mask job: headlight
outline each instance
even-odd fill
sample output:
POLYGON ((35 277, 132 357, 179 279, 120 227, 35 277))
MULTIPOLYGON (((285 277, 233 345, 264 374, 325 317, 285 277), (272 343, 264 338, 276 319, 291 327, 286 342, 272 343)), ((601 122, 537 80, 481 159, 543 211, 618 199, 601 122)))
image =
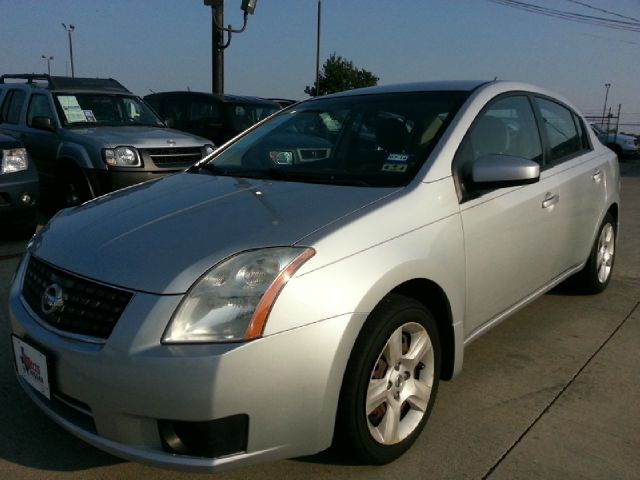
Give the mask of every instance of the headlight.
POLYGON ((212 154, 215 150, 215 147, 212 145, 206 144, 208 145, 204 145, 203 150, 203 154, 204 152, 203 158, 208 156, 212 154))
POLYGON ((2 150, 2 156, 0 166, 0 173, 11 173, 26 170, 28 166, 28 156, 25 148, 16 148, 10 149, 2 150))
POLYGON ((137 167, 141 166, 140 158, 136 150, 131 147, 118 147, 114 149, 104 149, 105 161, 109 166, 131 167, 137 167))
POLYGON ((253 339, 261 336, 269 313, 278 295, 289 279, 299 267, 316 253, 310 248, 278 247, 244 252, 234 256, 217 265, 197 281, 180 304, 163 337, 163 343, 183 343, 228 342, 253 339))

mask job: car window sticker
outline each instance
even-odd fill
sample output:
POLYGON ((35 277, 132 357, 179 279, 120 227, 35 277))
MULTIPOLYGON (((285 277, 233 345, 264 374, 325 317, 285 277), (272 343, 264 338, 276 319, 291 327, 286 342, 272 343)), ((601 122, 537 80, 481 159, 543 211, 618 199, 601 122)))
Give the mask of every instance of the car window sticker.
POLYGON ((69 123, 86 122, 87 120, 84 112, 80 106, 78 102, 76 97, 72 95, 59 95, 58 98, 63 111, 66 118, 69 123))
POLYGON ((382 166, 381 170, 385 172, 396 172, 401 173, 407 171, 407 163, 409 159, 409 155, 403 154, 389 154, 382 166))
POLYGON ((95 116, 92 110, 83 110, 84 115, 87 122, 94 123, 98 122, 97 121, 95 116))

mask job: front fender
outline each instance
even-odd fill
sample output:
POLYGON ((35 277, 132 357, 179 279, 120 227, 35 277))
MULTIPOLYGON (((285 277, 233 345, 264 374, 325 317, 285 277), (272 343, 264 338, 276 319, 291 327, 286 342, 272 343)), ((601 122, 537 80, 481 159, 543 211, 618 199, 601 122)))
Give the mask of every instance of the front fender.
POLYGON ((107 168, 102 159, 100 149, 90 149, 78 143, 68 141, 64 141, 59 144, 57 155, 57 159, 68 159, 74 162, 79 167, 86 170, 91 169, 95 169, 106 170, 107 168))

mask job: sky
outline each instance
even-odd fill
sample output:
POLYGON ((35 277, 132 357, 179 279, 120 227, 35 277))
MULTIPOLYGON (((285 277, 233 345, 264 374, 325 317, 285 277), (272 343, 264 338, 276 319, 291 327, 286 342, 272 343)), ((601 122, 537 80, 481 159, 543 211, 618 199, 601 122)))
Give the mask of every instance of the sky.
MULTIPOLYGON (((586 115, 602 115, 607 82, 610 86, 607 103, 615 114, 621 104, 621 131, 640 133, 640 0, 322 0, 320 63, 334 52, 380 77, 379 84, 451 79, 509 79, 541 85, 565 97, 586 115), (549 15, 549 8, 569 13, 618 21, 616 28, 580 23, 549 15)), ((75 76, 115 78, 138 95, 169 90, 211 91, 211 11, 202 0, 0 0, 0 73, 46 73, 48 63, 41 56, 53 56, 51 74, 70 75, 68 35, 60 23, 74 24, 73 41, 75 76)), ((245 32, 232 35, 230 46, 225 50, 225 93, 298 99, 306 98, 305 87, 315 81, 318 0, 259 0, 245 32)), ((242 24, 241 0, 225 0, 225 23, 238 29, 242 24)))

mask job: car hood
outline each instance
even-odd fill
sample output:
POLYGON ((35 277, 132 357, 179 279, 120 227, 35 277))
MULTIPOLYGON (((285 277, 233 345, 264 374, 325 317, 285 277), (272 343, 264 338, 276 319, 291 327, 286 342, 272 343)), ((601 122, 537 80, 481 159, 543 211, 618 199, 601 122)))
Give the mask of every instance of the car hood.
POLYGON ((91 128, 67 129, 67 135, 69 138, 80 137, 85 140, 89 139, 98 143, 103 148, 113 148, 119 146, 132 146, 140 148, 153 148, 174 146, 178 147, 199 146, 212 143, 209 140, 187 133, 171 129, 159 127, 135 126, 120 126, 106 127, 102 127, 91 128))
POLYGON ((134 290, 160 294, 178 294, 186 292, 193 283, 210 268, 230 255, 246 250, 264 247, 293 245, 305 237, 356 211, 393 193, 393 189, 384 189, 285 182, 214 176, 206 174, 180 173, 115 192, 73 209, 64 210, 54 217, 31 242, 30 252, 39 258, 63 269, 102 282, 134 290))

